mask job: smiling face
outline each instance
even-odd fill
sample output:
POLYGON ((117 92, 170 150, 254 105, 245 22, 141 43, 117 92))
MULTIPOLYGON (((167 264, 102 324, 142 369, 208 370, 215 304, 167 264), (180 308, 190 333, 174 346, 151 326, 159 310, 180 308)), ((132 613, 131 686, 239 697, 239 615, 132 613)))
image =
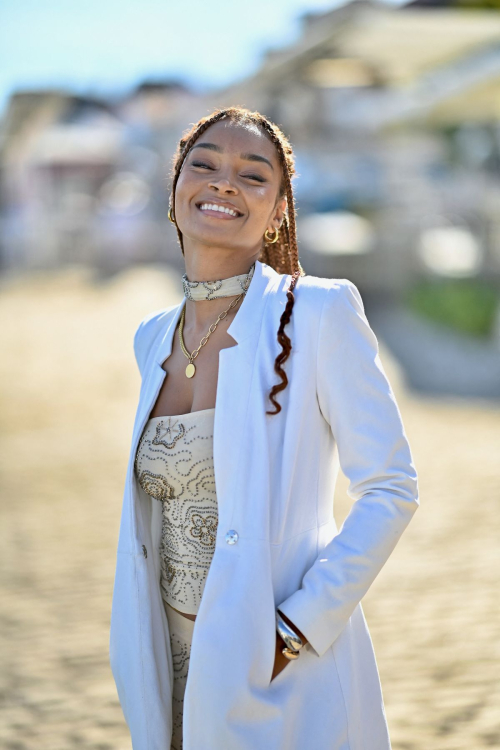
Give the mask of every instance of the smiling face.
POLYGON ((185 250, 194 243, 236 250, 246 250, 245 255, 257 257, 260 252, 265 230, 272 232, 281 224, 287 200, 281 195, 282 172, 277 151, 269 137, 256 126, 236 124, 230 120, 222 120, 208 127, 192 147, 183 164, 176 187, 174 211, 177 225, 182 233, 185 250))

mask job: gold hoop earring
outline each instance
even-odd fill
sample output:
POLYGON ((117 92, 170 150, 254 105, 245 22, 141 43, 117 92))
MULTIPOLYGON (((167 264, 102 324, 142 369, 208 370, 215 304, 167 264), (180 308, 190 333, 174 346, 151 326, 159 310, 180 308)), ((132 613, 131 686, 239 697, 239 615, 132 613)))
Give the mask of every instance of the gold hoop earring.
POLYGON ((169 207, 168 212, 168 218, 171 222, 171 223, 175 224, 175 218, 173 214, 172 209, 173 208, 169 207))
POLYGON ((276 243, 279 237, 279 228, 275 228, 275 237, 271 239, 268 235, 269 231, 267 228, 264 234, 264 237, 269 244, 273 244, 276 243))

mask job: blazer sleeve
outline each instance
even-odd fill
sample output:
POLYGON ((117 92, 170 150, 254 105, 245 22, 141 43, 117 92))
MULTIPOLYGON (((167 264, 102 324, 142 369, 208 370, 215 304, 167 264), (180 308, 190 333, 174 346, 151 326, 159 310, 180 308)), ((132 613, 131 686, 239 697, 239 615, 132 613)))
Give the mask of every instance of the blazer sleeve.
POLYGON ((302 579, 301 587, 277 607, 302 631, 319 657, 323 655, 336 639, 390 555, 419 505, 417 475, 398 406, 380 359, 377 339, 367 320, 359 290, 351 281, 344 279, 328 288, 320 318, 317 363, 317 398, 323 415, 330 425, 337 445, 341 469, 349 481, 348 495, 355 501, 340 530, 319 554, 302 579))

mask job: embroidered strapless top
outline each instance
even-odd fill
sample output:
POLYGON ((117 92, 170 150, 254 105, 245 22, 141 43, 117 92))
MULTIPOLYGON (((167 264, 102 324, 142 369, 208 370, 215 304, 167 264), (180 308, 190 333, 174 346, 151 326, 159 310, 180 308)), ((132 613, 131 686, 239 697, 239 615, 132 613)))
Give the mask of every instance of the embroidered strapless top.
POLYGON ((197 614, 210 564, 214 553, 218 521, 218 511, 213 462, 213 424, 215 408, 174 416, 149 418, 138 445, 134 466, 137 480, 146 493, 162 503, 162 527, 160 547, 160 586, 163 599, 177 609, 187 614, 197 614))

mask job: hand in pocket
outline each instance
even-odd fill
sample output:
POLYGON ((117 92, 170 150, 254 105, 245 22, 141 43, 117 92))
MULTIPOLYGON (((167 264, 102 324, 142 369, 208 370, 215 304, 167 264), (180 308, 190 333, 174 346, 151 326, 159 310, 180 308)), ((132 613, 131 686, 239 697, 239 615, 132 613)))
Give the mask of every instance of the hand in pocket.
POLYGON ((271 683, 279 673, 283 671, 290 662, 290 660, 283 655, 282 650, 286 645, 277 632, 276 633, 276 640, 275 657, 273 671, 271 679, 271 683))

